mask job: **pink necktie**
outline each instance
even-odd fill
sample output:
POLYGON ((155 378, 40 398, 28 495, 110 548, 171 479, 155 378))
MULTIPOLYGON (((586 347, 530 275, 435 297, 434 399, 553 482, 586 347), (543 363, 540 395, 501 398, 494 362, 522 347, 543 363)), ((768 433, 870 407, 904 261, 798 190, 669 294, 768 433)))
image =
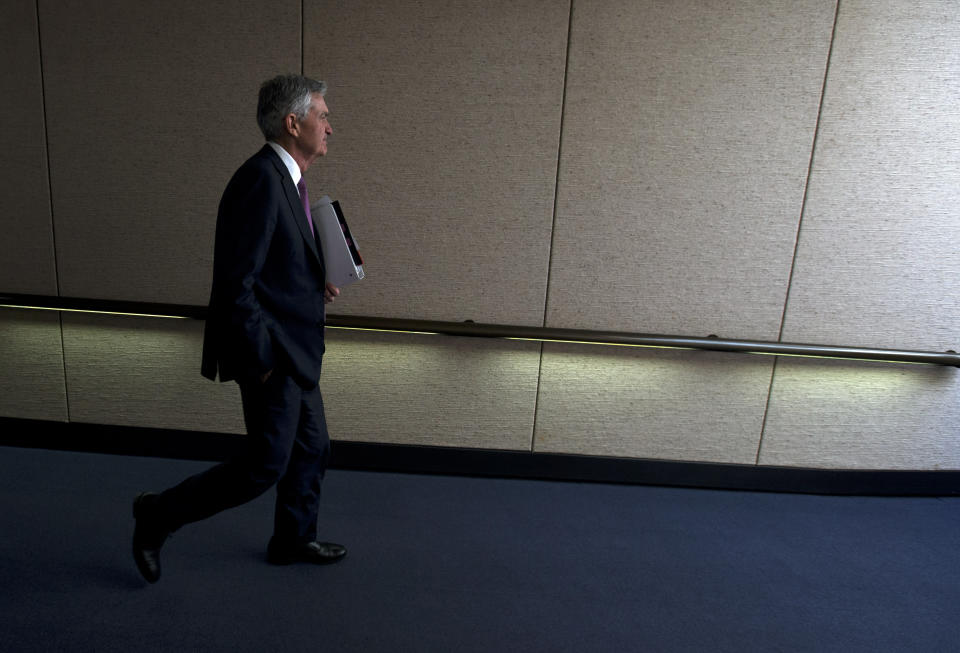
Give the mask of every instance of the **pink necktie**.
POLYGON ((297 185, 302 205, 307 218, 311 233, 311 234, 315 236, 311 213, 309 205, 309 198, 304 178, 302 176, 297 185))

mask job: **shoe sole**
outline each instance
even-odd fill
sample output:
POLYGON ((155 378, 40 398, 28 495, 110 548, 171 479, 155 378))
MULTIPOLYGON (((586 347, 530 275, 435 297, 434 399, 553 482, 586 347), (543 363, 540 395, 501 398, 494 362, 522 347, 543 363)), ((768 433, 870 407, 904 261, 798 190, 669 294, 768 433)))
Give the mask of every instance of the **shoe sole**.
POLYGON ((327 565, 334 564, 341 561, 346 557, 346 553, 337 557, 322 560, 309 558, 304 558, 297 556, 288 556, 268 553, 267 558, 268 563, 278 566, 286 566, 297 563, 320 565, 327 565))

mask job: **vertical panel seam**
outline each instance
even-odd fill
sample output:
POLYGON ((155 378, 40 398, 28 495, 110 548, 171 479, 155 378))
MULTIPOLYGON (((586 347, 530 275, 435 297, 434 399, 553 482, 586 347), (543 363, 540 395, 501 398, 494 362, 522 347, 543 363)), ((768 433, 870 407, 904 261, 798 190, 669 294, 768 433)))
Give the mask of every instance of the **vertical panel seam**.
POLYGON ((544 355, 545 343, 539 342, 539 360, 537 381, 534 405, 530 449, 531 454, 536 452, 537 419, 541 389, 541 383, 544 355))
MULTIPOLYGON (((818 110, 804 187, 794 244, 790 271, 781 315, 778 342, 782 342, 792 285, 796 268, 797 258, 804 216, 805 215, 810 184, 820 132, 824 103, 826 95, 830 68, 836 36, 841 0, 836 0, 831 36, 826 59, 818 106, 818 110)), ((779 357, 775 357, 772 366, 767 396, 760 432, 755 463, 759 466, 765 437, 779 357)))
POLYGON ((305 40, 305 0, 301 0, 300 5, 300 22, 301 26, 300 39, 300 56, 301 60, 300 62, 301 66, 300 71, 301 76, 305 76, 305 46, 304 48, 305 40))
MULTIPOLYGON (((36 0, 35 5, 37 32, 38 62, 39 66, 43 133, 48 190, 48 206, 50 218, 50 226, 53 251, 54 274, 57 296, 61 296, 61 288, 59 276, 52 184, 52 160, 50 154, 50 143, 43 60, 40 0, 36 0)), ((58 322, 61 345, 61 362, 63 373, 64 403, 67 423, 71 421, 70 398, 66 365, 65 340, 62 312, 58 311, 58 322)))
POLYGON ((554 195, 550 245, 548 257, 547 273, 542 326, 546 327, 550 296, 551 275, 557 219, 560 171, 562 157, 563 135, 567 97, 567 86, 571 46, 573 11, 574 0, 570 0, 564 71, 560 121, 558 135, 558 141, 554 195))
POLYGON ((61 296, 55 227, 51 172, 52 162, 50 154, 50 144, 43 61, 40 10, 39 6, 40 0, 36 0, 35 5, 37 28, 38 61, 39 65, 44 148, 46 159, 46 166, 48 190, 48 204, 53 252, 54 276, 57 296, 61 296))
POLYGON ((72 422, 71 415, 70 399, 68 381, 65 345, 65 341, 63 319, 63 312, 58 310, 58 318, 60 330, 61 342, 61 357, 64 380, 64 393, 67 422, 72 422))
POLYGON ((772 363, 765 407, 761 424, 760 434, 755 461, 756 466, 760 464, 761 455, 764 438, 771 402, 774 383, 777 367, 780 357, 775 355, 772 363))
POLYGON ((794 244, 790 271, 781 315, 778 341, 782 342, 792 285, 796 268, 797 257, 810 185, 810 181, 814 165, 817 146, 819 140, 824 101, 826 94, 830 67, 836 34, 841 0, 837 0, 836 4, 830 41, 827 54, 819 101, 818 111, 806 176, 794 244))
MULTIPOLYGON (((542 326, 546 327, 549 304, 552 266, 556 229, 560 173, 562 156, 563 134, 567 96, 567 87, 570 58, 574 0, 570 0, 569 6, 564 69, 560 111, 560 122, 558 130, 558 141, 552 218, 549 249, 546 273, 546 284, 544 298, 542 326)), ((538 373, 535 397, 530 449, 531 453, 536 451, 537 419, 541 389, 543 363, 545 352, 544 343, 540 342, 538 373)))

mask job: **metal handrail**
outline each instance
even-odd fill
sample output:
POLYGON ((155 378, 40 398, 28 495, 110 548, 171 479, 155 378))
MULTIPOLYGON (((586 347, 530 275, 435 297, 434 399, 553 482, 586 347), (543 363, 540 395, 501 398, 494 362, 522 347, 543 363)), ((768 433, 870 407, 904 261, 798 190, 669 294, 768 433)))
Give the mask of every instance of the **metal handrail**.
MULTIPOLYGON (((477 323, 327 314, 326 325, 333 328, 451 335, 456 336, 645 347, 701 350, 771 355, 831 358, 926 364, 960 367, 960 354, 952 350, 941 352, 760 341, 722 338, 712 335, 704 337, 632 333, 625 332, 477 323)), ((206 319, 207 307, 203 306, 16 294, 0 294, 0 307, 85 312, 195 319, 206 319)))

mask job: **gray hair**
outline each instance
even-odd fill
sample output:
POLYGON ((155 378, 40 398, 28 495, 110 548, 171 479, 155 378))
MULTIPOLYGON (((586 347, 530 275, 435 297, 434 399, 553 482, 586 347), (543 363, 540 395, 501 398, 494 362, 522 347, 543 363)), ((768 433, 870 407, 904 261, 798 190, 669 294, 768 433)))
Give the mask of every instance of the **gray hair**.
POLYGON ((260 87, 257 110, 257 123, 267 140, 277 140, 284 132, 284 118, 292 112, 300 120, 305 118, 310 108, 313 94, 325 94, 327 87, 326 83, 299 75, 288 74, 275 77, 263 83, 260 87))

